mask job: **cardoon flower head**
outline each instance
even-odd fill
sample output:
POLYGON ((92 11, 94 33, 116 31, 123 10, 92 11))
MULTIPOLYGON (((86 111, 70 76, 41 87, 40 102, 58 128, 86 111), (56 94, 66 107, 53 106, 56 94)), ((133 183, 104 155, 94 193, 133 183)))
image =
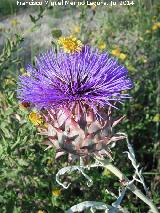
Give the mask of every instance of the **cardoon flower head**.
POLYGON ((128 76, 128 71, 115 60, 109 57, 108 53, 101 53, 98 49, 87 46, 83 46, 82 50, 69 53, 60 50, 56 56, 52 50, 38 56, 35 61, 35 67, 29 65, 26 69, 27 75, 19 77, 19 82, 18 97, 22 103, 28 103, 39 111, 39 115, 32 114, 31 118, 37 125, 41 134, 48 135, 49 141, 45 143, 50 147, 55 146, 59 153, 70 153, 70 156, 73 160, 73 156, 87 156, 91 154, 96 153, 100 155, 109 153, 108 145, 111 141, 120 140, 115 137, 113 139, 112 129, 121 119, 117 121, 113 121, 111 118, 111 107, 115 107, 115 102, 124 102, 122 101, 130 96, 121 92, 131 89, 133 85, 132 82, 128 76), (43 118, 44 122, 35 121, 35 118, 43 118), (97 119, 97 117, 102 119, 97 119), (43 125, 44 123, 48 125, 43 125))

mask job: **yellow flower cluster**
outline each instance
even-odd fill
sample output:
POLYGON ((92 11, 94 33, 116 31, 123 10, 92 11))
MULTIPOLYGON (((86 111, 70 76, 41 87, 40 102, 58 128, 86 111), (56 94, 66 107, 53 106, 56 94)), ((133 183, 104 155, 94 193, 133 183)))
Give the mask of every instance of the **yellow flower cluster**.
POLYGON ((57 197, 59 197, 61 194, 61 190, 57 189, 53 189, 52 192, 52 196, 57 197))
POLYGON ((156 31, 156 30, 160 29, 160 22, 155 22, 157 23, 154 23, 152 27, 152 31, 156 31))
POLYGON ((119 48, 119 47, 116 48, 112 50, 112 55, 117 57, 122 60, 125 60, 127 57, 127 55, 123 53, 122 54, 119 48))
POLYGON ((43 121, 41 117, 38 113, 34 112, 31 112, 28 117, 31 122, 35 125, 37 125, 35 126, 39 125, 43 123, 43 121))
POLYGON ((58 44, 61 45, 66 53, 72 53, 81 51, 83 45, 82 42, 75 37, 71 35, 72 36, 66 37, 60 37, 58 41, 58 44))
POLYGON ((100 50, 104 50, 106 47, 107 46, 105 42, 101 41, 98 46, 100 50))
POLYGON ((156 123, 160 122, 160 114, 158 112, 153 118, 153 122, 158 122, 156 123))

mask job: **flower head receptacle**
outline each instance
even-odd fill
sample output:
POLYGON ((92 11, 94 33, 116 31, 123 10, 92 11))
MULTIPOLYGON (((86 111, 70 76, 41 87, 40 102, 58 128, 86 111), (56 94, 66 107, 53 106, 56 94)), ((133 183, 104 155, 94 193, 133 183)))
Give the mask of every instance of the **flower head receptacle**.
POLYGON ((111 157, 111 153, 109 147, 112 142, 123 139, 117 135, 113 134, 113 129, 115 125, 119 123, 123 118, 116 120, 112 118, 112 108, 117 108, 116 103, 121 103, 126 99, 130 97, 126 92, 133 87, 133 83, 129 77, 127 69, 121 65, 119 65, 117 61, 109 57, 108 53, 100 52, 97 48, 93 48, 89 46, 83 46, 80 52, 68 53, 61 50, 56 54, 51 50, 37 57, 35 67, 29 65, 25 70, 31 74, 28 76, 19 76, 19 82, 18 97, 22 103, 30 103, 33 107, 37 109, 38 113, 32 112, 29 116, 30 120, 35 124, 42 135, 48 136, 48 140, 44 143, 49 147, 47 148, 55 147, 57 151, 57 157, 58 157, 68 152, 69 161, 80 157, 87 159, 95 154, 102 156, 106 155, 111 157))

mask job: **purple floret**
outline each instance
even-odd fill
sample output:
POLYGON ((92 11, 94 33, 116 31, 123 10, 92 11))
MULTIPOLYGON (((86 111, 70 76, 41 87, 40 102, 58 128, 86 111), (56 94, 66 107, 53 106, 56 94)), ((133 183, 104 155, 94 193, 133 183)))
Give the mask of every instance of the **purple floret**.
POLYGON ((61 50, 57 55, 51 50, 44 54, 39 55, 36 59, 34 67, 30 65, 25 69, 30 76, 20 76, 18 84, 19 85, 18 96, 21 102, 29 102, 37 108, 40 109, 58 109, 62 107, 66 107, 72 109, 75 104, 79 102, 80 106, 85 104, 94 109, 98 106, 100 107, 111 106, 114 101, 122 103, 123 99, 130 97, 128 94, 122 94, 122 91, 131 89, 133 86, 132 80, 128 77, 128 70, 122 66, 118 64, 117 60, 110 58, 107 53, 101 53, 98 49, 87 46, 84 46, 81 52, 71 54, 65 53, 61 50))

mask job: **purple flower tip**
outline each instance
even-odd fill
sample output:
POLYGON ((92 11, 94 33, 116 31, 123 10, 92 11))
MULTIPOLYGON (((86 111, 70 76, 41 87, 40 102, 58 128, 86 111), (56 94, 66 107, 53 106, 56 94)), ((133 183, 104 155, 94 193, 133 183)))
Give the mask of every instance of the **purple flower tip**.
POLYGON ((92 108, 96 112, 97 107, 113 106, 112 102, 121 102, 130 95, 126 94, 122 94, 122 91, 130 90, 133 86, 132 80, 128 76, 128 71, 122 66, 118 64, 117 60, 110 58, 108 53, 101 53, 98 49, 87 46, 84 46, 81 52, 70 54, 61 51, 56 55, 52 50, 38 56, 35 61, 35 67, 29 65, 26 69, 28 75, 22 76, 19 77, 19 82, 18 97, 21 102, 28 102, 39 109, 55 109, 66 108, 72 109, 77 102, 81 106, 86 105, 92 108))

